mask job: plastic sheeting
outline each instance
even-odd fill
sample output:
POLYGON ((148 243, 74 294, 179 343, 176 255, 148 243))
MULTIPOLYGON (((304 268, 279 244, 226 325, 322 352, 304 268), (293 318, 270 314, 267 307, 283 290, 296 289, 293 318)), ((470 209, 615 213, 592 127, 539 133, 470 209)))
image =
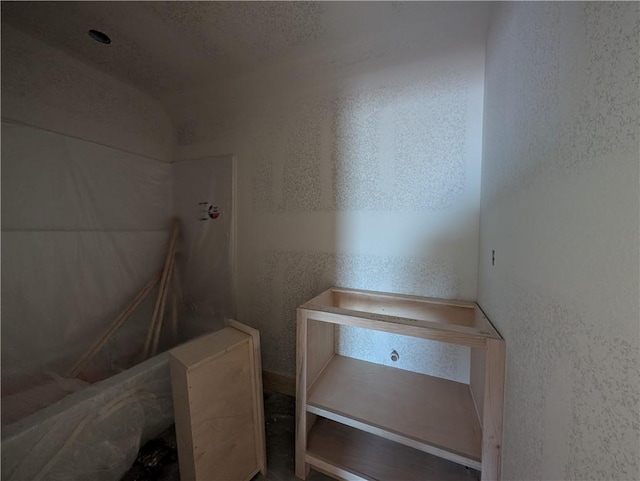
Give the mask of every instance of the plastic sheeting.
POLYGON ((181 220, 182 232, 178 258, 181 281, 184 291, 184 300, 187 308, 182 314, 181 321, 184 337, 189 338, 223 327, 224 318, 235 318, 235 300, 233 294, 233 277, 234 273, 232 245, 233 222, 233 159, 230 155, 206 159, 177 162, 173 164, 173 206, 175 215, 181 220))
POLYGON ((6 481, 110 481, 119 480, 132 464, 141 445, 167 428, 173 421, 173 414, 167 355, 161 354, 127 371, 89 387, 21 421, 3 429, 2 438, 2 479, 6 481))
POLYGON ((28 127, 2 123, 2 422, 7 425, 2 432, 2 480, 72 480, 111 481, 120 479, 133 462, 141 444, 165 429, 173 420, 169 375, 164 353, 134 367, 148 329, 156 293, 152 293, 83 372, 87 381, 95 382, 121 370, 126 371, 94 384, 64 377, 64 373, 94 343, 141 288, 161 268, 167 246, 169 218, 178 215, 182 228, 178 251, 178 268, 185 306, 180 310, 179 323, 183 340, 222 327, 224 318, 234 316, 232 245, 233 160, 230 156, 170 165, 103 146, 28 127))
MULTIPOLYGON (((167 231, 171 210, 171 165, 100 145, 33 128, 2 122, 2 392, 2 420, 4 424, 36 410, 82 387, 60 377, 96 340, 142 287, 161 266, 168 236, 167 231)), ((94 381, 130 366, 142 344, 151 316, 153 294, 139 308, 85 372, 87 380, 94 381)))

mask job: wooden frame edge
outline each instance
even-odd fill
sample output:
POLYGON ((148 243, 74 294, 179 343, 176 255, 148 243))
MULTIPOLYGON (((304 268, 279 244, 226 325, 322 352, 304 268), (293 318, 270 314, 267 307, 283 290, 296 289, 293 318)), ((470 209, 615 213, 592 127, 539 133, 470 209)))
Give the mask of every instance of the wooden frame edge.
POLYGON ((232 319, 226 319, 225 324, 250 336, 252 341, 253 348, 251 352, 253 359, 255 373, 254 377, 255 401, 255 405, 257 421, 255 429, 257 441, 256 446, 256 453, 258 461, 258 468, 264 477, 267 475, 266 439, 264 414, 263 391, 261 360, 260 335, 258 330, 246 325, 232 319))
POLYGON ((274 392, 294 397, 296 397, 296 381, 294 377, 289 376, 269 371, 264 370, 262 371, 263 381, 263 390, 274 392))
POLYGON ((501 480, 502 444, 503 417, 505 378, 506 344, 504 340, 487 339, 484 399, 482 430, 483 434, 482 445, 482 462, 481 481, 501 480))
POLYGON ((295 443, 295 473, 296 477, 305 480, 310 470, 310 466, 305 459, 307 443, 306 395, 306 382, 307 360, 306 352, 307 334, 307 311, 298 307, 296 315, 297 336, 296 351, 296 390, 295 443))
POLYGON ((336 292, 340 292, 358 294, 389 298, 400 300, 412 301, 457 307, 470 308, 474 308, 477 304, 473 301, 437 298, 406 294, 383 292, 340 287, 336 286, 329 289, 329 291, 336 292))

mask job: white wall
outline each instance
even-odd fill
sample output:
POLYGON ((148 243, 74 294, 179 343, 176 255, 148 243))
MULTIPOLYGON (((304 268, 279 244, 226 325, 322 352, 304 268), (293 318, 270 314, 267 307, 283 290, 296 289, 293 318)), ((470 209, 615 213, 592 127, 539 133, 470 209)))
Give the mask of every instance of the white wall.
MULTIPOLYGON (((164 109, 145 94, 4 24, 2 28, 2 366, 3 396, 13 393, 47 377, 46 372, 63 373, 94 342, 161 265, 171 207, 170 165, 172 125, 164 109)), ((92 367, 111 368, 138 351, 136 343, 122 343, 115 339, 92 367)), ((130 321, 118 336, 127 334, 143 340, 150 317, 150 300, 144 307, 149 314, 130 321)), ((5 407, 3 398, 3 423, 12 420, 5 407)), ((37 405, 48 400, 28 399, 37 405)))
POLYGON ((154 99, 133 87, 46 44, 4 23, 2 27, 2 118, 109 146, 125 151, 164 161, 171 160, 173 141, 172 122, 163 107, 154 99))
POLYGON ((639 18, 639 4, 619 2, 567 3, 522 3, 500 3, 493 11, 487 45, 482 188, 479 302, 507 342, 507 368, 503 479, 568 479, 637 480, 640 468, 639 245, 639 18), (495 266, 491 264, 491 251, 495 249, 495 266))
MULTIPOLYGON (((247 75, 185 93, 170 100, 177 131, 177 160, 229 153, 235 154, 238 173, 238 318, 261 329, 265 369, 293 375, 295 360, 295 307, 331 285, 454 298, 475 299, 476 293, 484 50, 484 31, 478 18, 486 13, 485 5, 468 5, 422 23, 415 21, 401 32, 379 32, 358 42, 270 66, 247 75)), ((400 356, 413 366, 462 381, 469 377, 464 365, 469 352, 456 348, 416 350, 407 345, 400 356)), ((380 352, 365 352, 367 340, 350 332, 351 354, 367 358, 380 357, 380 352)))

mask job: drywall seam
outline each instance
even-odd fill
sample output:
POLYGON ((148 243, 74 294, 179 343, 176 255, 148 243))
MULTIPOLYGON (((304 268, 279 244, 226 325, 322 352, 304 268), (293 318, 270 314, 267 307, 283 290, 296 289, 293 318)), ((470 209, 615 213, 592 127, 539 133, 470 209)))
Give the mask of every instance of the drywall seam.
POLYGON ((78 140, 103 147, 111 148, 119 151, 140 157, 150 160, 152 160, 164 163, 172 162, 138 152, 125 149, 115 145, 103 143, 86 139, 66 133, 62 131, 43 127, 30 123, 17 120, 4 116, 1 117, 1 122, 10 125, 27 127, 64 136, 73 139, 78 140))
MULTIPOLYGON (((329 60, 316 77, 295 76, 275 85, 252 90, 250 81, 220 91, 219 85, 185 94, 175 106, 176 158, 195 158, 231 151, 237 160, 238 212, 237 276, 238 318, 260 329, 265 340, 263 354, 266 369, 282 373, 294 373, 295 307, 332 285, 443 297, 475 299, 476 293, 484 50, 472 32, 451 40, 442 54, 431 47, 417 55, 415 44, 409 59, 404 49, 416 36, 395 37, 390 49, 374 52, 375 44, 358 44, 359 53, 351 63, 331 69, 329 60), (405 56, 388 55, 399 48, 405 56)), ((440 356, 443 360, 432 373, 464 380, 469 376, 460 368, 469 355, 458 353, 440 356)), ((314 61, 306 58, 299 60, 301 71, 312 71, 314 61)), ((407 350, 402 359, 419 359, 407 350)))

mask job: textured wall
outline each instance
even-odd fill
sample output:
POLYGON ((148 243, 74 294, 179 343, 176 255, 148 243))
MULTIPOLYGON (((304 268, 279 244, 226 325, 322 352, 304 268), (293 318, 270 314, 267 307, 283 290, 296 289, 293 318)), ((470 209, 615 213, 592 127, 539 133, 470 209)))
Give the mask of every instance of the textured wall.
POLYGON ((507 340, 507 380, 503 471, 505 479, 559 479, 638 480, 640 466, 639 353, 639 123, 639 7, 637 3, 522 3, 501 4, 493 13, 487 47, 483 157, 479 302, 507 340), (495 250, 495 265, 491 266, 491 250, 495 250))
MULTIPOLYGON (((475 22, 456 21, 453 11, 449 23, 394 36, 387 33, 314 56, 281 64, 171 99, 177 131, 177 160, 232 152, 236 158, 238 174, 238 319, 262 329, 264 368, 293 375, 295 362, 295 307, 331 285, 454 298, 474 299, 476 295, 484 45, 484 30, 475 22)), ((437 349, 425 340, 419 347, 404 343, 400 353, 406 367, 468 381, 467 352, 464 348, 437 349)), ((341 340, 340 349, 356 356, 376 360, 389 355, 389 338, 373 353, 366 338, 351 333, 341 340)))
POLYGON ((171 160, 173 137, 171 120, 163 107, 149 96, 131 86, 104 73, 89 65, 12 27, 2 22, 2 118, 113 147, 165 161, 171 160))

